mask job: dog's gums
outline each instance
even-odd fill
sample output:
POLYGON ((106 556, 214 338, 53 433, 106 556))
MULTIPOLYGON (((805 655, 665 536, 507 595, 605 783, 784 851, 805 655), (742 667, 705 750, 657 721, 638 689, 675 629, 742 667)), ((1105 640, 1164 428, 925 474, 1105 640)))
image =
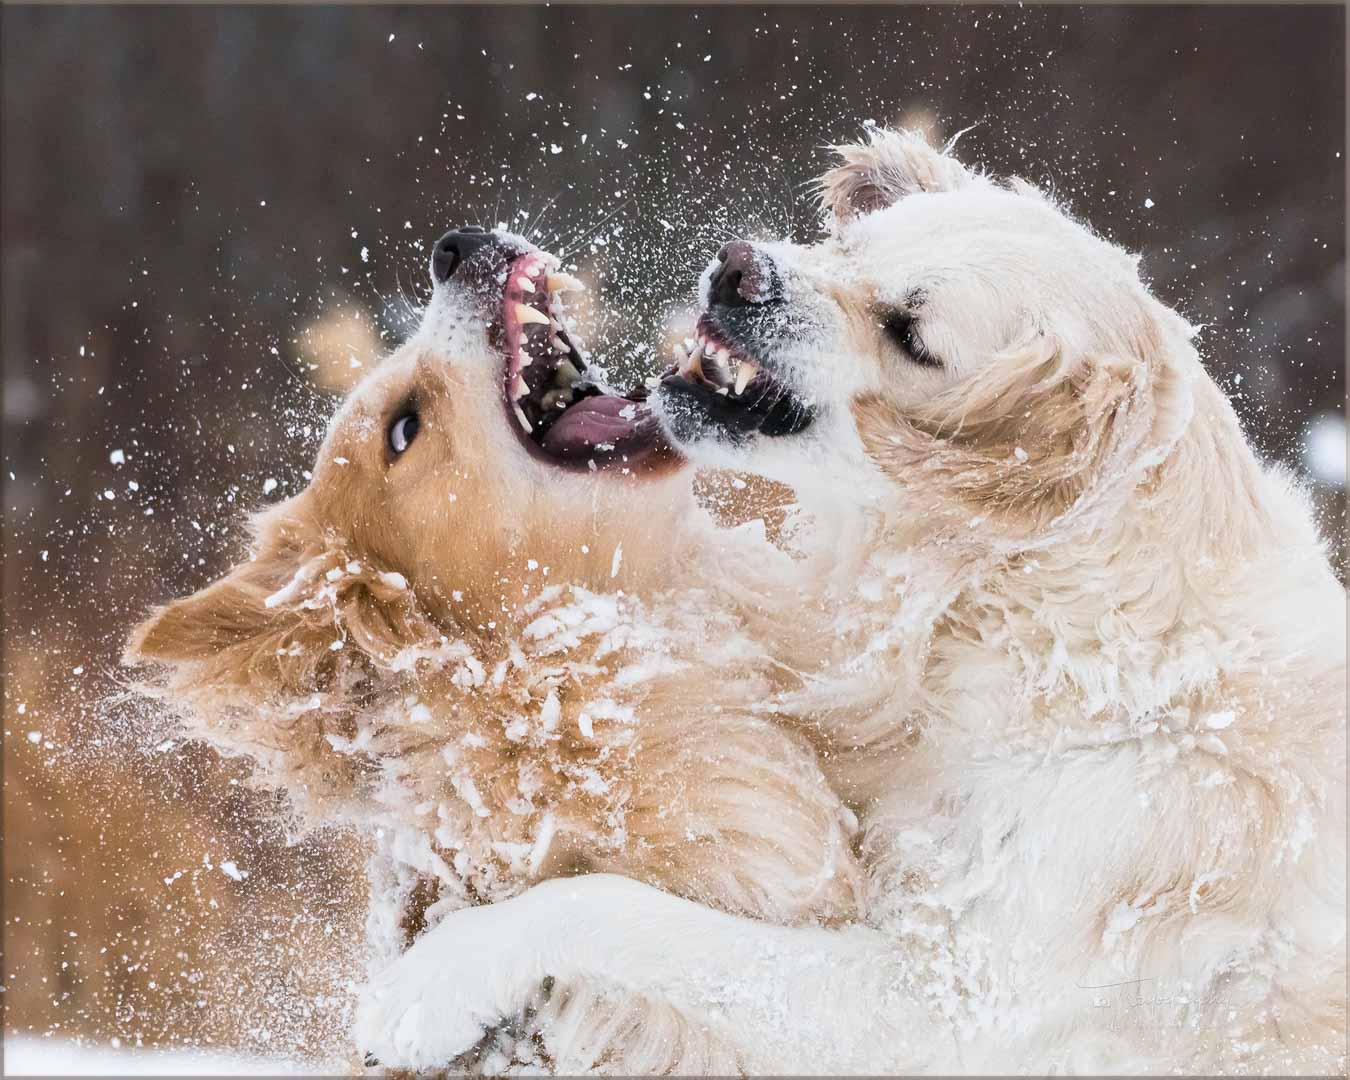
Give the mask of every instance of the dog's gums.
POLYGON ((592 375, 569 327, 562 295, 585 288, 575 277, 549 268, 557 261, 545 253, 531 250, 509 262, 502 294, 501 321, 505 399, 510 421, 529 451, 551 462, 591 469, 635 468, 647 459, 670 455, 657 423, 646 405, 647 387, 638 387, 625 396, 612 390, 592 375))
POLYGON ((814 419, 815 409, 792 393, 784 383, 720 329, 711 315, 705 312, 698 321, 694 337, 673 348, 674 365, 659 380, 667 394, 667 407, 677 422, 681 411, 697 412, 736 439, 758 432, 768 436, 792 435, 804 430, 814 419))

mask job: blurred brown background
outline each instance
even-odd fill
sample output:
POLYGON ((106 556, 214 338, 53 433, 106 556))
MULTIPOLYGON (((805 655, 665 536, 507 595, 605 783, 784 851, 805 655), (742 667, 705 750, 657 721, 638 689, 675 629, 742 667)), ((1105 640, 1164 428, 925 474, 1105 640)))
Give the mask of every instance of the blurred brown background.
POLYGON ((245 768, 171 738, 157 715, 121 693, 120 642, 146 606, 204 584, 238 554, 245 511, 296 491, 338 390, 414 320, 430 243, 449 226, 470 221, 529 228, 601 281, 595 334, 618 369, 644 369, 718 243, 740 231, 811 236, 814 220, 804 185, 825 163, 824 144, 856 134, 863 119, 925 125, 941 138, 976 123, 961 143, 965 158, 1053 185, 1106 235, 1140 252, 1156 291, 1205 327, 1200 347, 1263 453, 1304 472, 1338 546, 1344 502, 1345 10, 1336 6, 797 8, 3 8, 3 255, 5 680, 4 991, 7 1030, 130 1042, 224 1042, 283 1051, 329 1051, 341 1040, 344 974, 355 970, 361 919, 359 852, 343 837, 288 838, 272 800, 237 783, 245 768))

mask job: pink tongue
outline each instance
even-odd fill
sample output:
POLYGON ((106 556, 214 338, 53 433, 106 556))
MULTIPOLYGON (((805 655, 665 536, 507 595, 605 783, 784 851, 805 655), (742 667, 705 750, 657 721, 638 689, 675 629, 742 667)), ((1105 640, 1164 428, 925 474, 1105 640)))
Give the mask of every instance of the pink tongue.
POLYGON ((624 452, 625 442, 633 436, 645 414, 642 406, 628 399, 609 395, 599 395, 586 398, 567 409, 546 431, 542 440, 543 447, 551 453, 564 458, 596 456, 596 444, 611 444, 616 452, 624 452))

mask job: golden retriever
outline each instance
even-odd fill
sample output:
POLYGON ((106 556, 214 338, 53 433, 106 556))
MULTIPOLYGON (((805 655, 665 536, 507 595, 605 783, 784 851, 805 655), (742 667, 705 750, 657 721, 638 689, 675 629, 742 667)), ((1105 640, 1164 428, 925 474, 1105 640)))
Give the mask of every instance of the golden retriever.
POLYGON ((600 977, 666 1003, 755 1072, 1344 1072, 1346 973, 1345 601, 1298 485, 1252 453, 1229 404, 1203 369, 1185 321, 1149 294, 1133 260, 1030 185, 986 178, 912 133, 875 130, 821 180, 828 233, 816 245, 729 243, 704 277, 698 335, 660 385, 653 407, 674 443, 696 462, 754 470, 794 485, 815 522, 795 535, 804 552, 829 555, 784 578, 782 614, 760 643, 801 678, 773 700, 817 744, 828 776, 861 817, 868 926, 778 927, 707 909, 613 874, 544 883, 501 904, 453 913, 388 972, 361 1023, 386 1035, 415 1014, 445 1053, 518 1004, 542 973, 567 983, 600 977), (490 975, 470 984, 444 971, 445 957, 473 957, 490 975))
MULTIPOLYGON (((376 971, 453 909, 512 896, 536 880, 607 869, 737 915, 791 924, 851 918, 858 904, 851 815, 824 781, 809 742, 761 712, 779 676, 742 625, 758 577, 773 579, 775 553, 757 529, 718 530, 694 502, 689 471, 665 443, 640 394, 613 394, 595 376, 569 325, 563 297, 580 284, 522 238, 469 228, 446 234, 433 255, 434 294, 416 335, 359 384, 332 421, 305 491, 256 515, 252 554, 216 583, 155 611, 134 634, 127 659, 157 668, 150 690, 181 712, 190 729, 223 749, 255 758, 259 782, 282 787, 309 821, 353 823, 375 838, 370 926, 376 971)), ((546 1029, 542 1061, 568 1071, 604 1059, 627 1070, 724 1070, 738 1063, 706 1038, 682 1035, 681 1019, 598 979, 587 994, 570 985, 549 999, 546 1029)), ((446 1066, 452 1057, 425 1056, 416 1023, 361 1046, 389 1066, 446 1066)), ((451 963, 468 982, 484 976, 467 964, 451 963)))

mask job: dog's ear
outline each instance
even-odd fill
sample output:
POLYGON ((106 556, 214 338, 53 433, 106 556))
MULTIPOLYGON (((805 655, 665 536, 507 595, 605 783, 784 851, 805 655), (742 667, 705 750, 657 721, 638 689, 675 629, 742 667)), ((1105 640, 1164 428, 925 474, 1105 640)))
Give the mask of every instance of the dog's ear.
POLYGON ((303 496, 260 513, 252 522, 254 537, 251 556, 217 581, 199 591, 154 610, 132 634, 124 659, 132 663, 156 662, 174 665, 205 661, 279 630, 285 613, 272 597, 296 576, 302 565, 324 548, 323 536, 306 518, 303 496))
POLYGON ((986 522, 1012 537, 1042 536, 1055 524, 1067 525, 1140 481, 1146 469, 1164 459, 1190 419, 1191 399, 1187 364, 1154 335, 1124 355, 1073 355, 1047 334, 1033 333, 973 375, 920 406, 906 409, 875 393, 854 402, 855 421, 867 451, 894 483, 914 493, 930 512, 986 522))
POLYGON ((133 631, 124 658, 128 663, 180 663, 202 660, 239 645, 265 632, 272 615, 260 601, 267 591, 267 568, 255 560, 243 563, 215 582, 200 591, 157 608, 133 631))
POLYGON ((840 162, 817 181, 822 205, 839 221, 884 208, 911 194, 957 190, 977 181, 977 177, 947 153, 931 146, 922 132, 872 128, 866 141, 832 147, 840 162))
POLYGON ((389 666, 404 649, 440 640, 435 628, 421 612, 403 575, 365 563, 284 504, 257 518, 254 556, 203 590, 157 609, 134 631, 124 657, 128 663, 152 663, 175 670, 174 684, 187 694, 237 689, 251 700, 311 693, 326 688, 338 673, 356 663, 389 666))

